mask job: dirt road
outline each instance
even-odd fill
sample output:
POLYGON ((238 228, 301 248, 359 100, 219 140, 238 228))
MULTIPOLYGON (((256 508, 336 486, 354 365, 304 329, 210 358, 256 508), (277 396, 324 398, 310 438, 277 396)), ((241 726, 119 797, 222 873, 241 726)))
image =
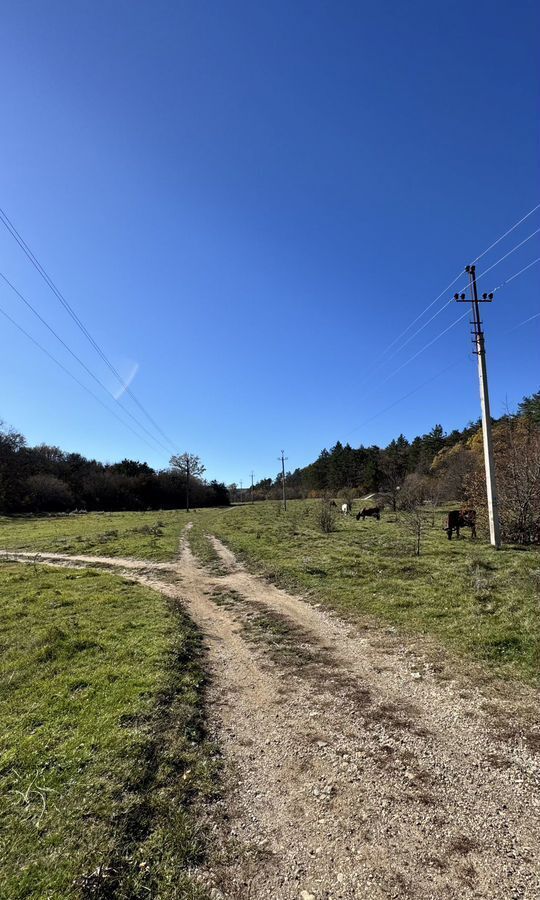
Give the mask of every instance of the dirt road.
MULTIPOLYGON (((103 557, 97 564, 120 569, 125 574, 181 600, 206 637, 211 680, 208 699, 211 728, 225 758, 223 800, 207 813, 214 838, 211 872, 199 873, 216 888, 216 897, 273 900, 427 898, 540 898, 540 732, 537 695, 533 690, 481 680, 429 646, 405 641, 392 629, 357 629, 246 572, 220 542, 214 540, 226 574, 210 574, 198 565, 185 542, 178 563, 166 565, 103 557)), ((95 564, 96 558, 42 555, 41 560, 58 565, 95 564)), ((9 558, 28 562, 35 555, 10 553, 9 558)))

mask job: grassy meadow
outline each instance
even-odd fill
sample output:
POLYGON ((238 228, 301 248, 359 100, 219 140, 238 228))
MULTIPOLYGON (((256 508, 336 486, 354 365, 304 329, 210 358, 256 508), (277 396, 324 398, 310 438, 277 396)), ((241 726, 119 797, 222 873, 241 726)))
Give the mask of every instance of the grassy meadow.
MULTIPOLYGON (((203 889, 190 879, 188 871, 204 854, 204 840, 197 823, 196 802, 215 793, 217 760, 205 737, 203 704, 204 682, 199 635, 179 607, 157 593, 122 578, 89 568, 73 570, 0 562, 1 609, 0 744, 0 896, 16 900, 68 900, 95 897, 203 898, 203 889)), ((496 553, 483 538, 448 542, 443 526, 444 511, 423 516, 420 557, 414 554, 415 538, 405 516, 385 511, 381 521, 336 517, 335 530, 325 534, 319 525, 320 501, 292 501, 286 512, 275 502, 193 512, 123 513, 57 517, 0 519, 0 548, 120 556, 165 560, 175 557, 183 527, 191 520, 189 539, 194 551, 215 575, 223 570, 207 535, 216 534, 253 570, 362 625, 376 621, 412 634, 427 634, 452 651, 479 662, 494 673, 540 684, 540 552, 507 547, 496 553)))
POLYGON ((177 553, 180 533, 188 519, 185 511, 166 511, 153 512, 92 513, 80 515, 68 515, 45 517, 0 517, 0 548, 8 550, 15 549, 27 551, 131 557, 161 561, 169 560, 177 553))
MULTIPOLYGON (((414 556, 414 537, 406 518, 385 510, 381 520, 356 521, 354 514, 347 518, 336 516, 336 531, 325 535, 318 524, 320 501, 291 501, 285 513, 276 502, 257 503, 227 510, 201 510, 193 517, 193 540, 200 546, 206 532, 217 535, 254 570, 282 586, 299 591, 320 602, 324 602, 349 619, 366 621, 366 617, 414 632, 432 635, 447 647, 483 663, 498 673, 540 683, 540 554, 537 549, 526 550, 509 547, 495 552, 482 536, 471 542, 469 529, 464 529, 460 540, 449 541, 443 529, 444 511, 426 514, 423 524, 420 557, 414 556)), ((205 557, 212 560, 213 550, 207 547, 205 557)))
MULTIPOLYGON (((123 897, 198 898, 204 895, 186 872, 200 857, 202 845, 192 799, 213 792, 213 756, 205 741, 202 714, 203 677, 199 636, 181 611, 156 592, 96 570, 60 570, 38 565, 0 564, 1 607, 0 746, 0 898, 42 900, 89 897, 123 897)), ((42 544, 52 525, 61 535, 66 519, 26 523, 25 546, 32 546, 32 535, 39 534, 42 544)), ((96 533, 89 518, 78 527, 90 527, 84 542, 89 547, 96 533)))

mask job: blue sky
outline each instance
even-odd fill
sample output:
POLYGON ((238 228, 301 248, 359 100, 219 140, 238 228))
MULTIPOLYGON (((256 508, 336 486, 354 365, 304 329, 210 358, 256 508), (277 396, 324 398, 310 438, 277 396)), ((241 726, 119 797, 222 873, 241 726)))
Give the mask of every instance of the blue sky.
MULTIPOLYGON (((465 318, 414 359, 407 361, 464 313, 464 308, 451 303, 402 350, 393 341, 439 293, 444 295, 404 336, 410 337, 467 279, 443 291, 461 269, 540 202, 537 51, 540 15, 535 3, 334 3, 34 2, 3 4, 0 204, 124 378, 138 366, 131 388, 177 447, 199 453, 211 477, 237 482, 276 473, 278 452, 284 447, 290 468, 306 464, 334 441, 384 444, 402 431, 410 438, 440 422, 449 430, 479 416, 477 376, 465 318)), ((158 467, 168 464, 167 448, 149 447, 74 383, 7 321, 0 316, 1 418, 24 433, 32 443, 45 441, 101 459, 140 458, 158 467)), ((493 414, 537 389, 540 319, 514 327, 540 311, 540 263, 499 290, 484 315, 493 414)), ((0 225, 0 268, 113 393, 119 386, 6 231, 0 225)), ((0 306, 90 387, 93 382, 2 282, 0 306)), ((481 278, 480 290, 491 290, 540 256, 540 233, 481 278)), ((540 227, 540 208, 478 262, 479 274, 540 227)), ((126 406, 154 432, 140 410, 125 396, 126 406)), ((104 403, 122 412, 102 391, 104 403)))

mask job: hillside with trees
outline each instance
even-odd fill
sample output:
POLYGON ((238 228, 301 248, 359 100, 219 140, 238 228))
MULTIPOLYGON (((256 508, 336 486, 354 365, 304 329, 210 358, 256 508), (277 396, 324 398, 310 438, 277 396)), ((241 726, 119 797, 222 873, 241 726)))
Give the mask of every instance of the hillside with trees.
MULTIPOLYGON (((418 502, 429 501, 439 503, 451 501, 472 504, 477 510, 481 522, 485 512, 485 489, 481 425, 478 421, 446 434, 441 424, 436 424, 429 432, 410 441, 401 434, 383 448, 374 445, 355 448, 338 441, 331 449, 323 449, 317 459, 305 467, 286 474, 287 495, 291 498, 317 497, 326 495, 352 497, 379 493, 384 495, 384 502, 394 510, 418 502)), ((494 448, 502 528, 504 539, 523 543, 536 543, 540 541, 540 391, 521 401, 516 412, 493 421, 494 448)), ((255 498, 279 497, 281 488, 281 472, 273 479, 265 479, 255 485, 255 498)))
POLYGON ((80 454, 65 452, 55 446, 41 445, 30 447, 22 434, 0 426, 0 513, 8 515, 24 513, 61 513, 76 509, 89 511, 98 510, 109 511, 184 508, 188 502, 195 507, 229 505, 229 496, 226 487, 217 481, 205 482, 194 469, 189 475, 171 459, 171 468, 157 471, 144 462, 126 459, 110 464, 86 458, 80 454), (189 498, 186 492, 189 481, 189 498))

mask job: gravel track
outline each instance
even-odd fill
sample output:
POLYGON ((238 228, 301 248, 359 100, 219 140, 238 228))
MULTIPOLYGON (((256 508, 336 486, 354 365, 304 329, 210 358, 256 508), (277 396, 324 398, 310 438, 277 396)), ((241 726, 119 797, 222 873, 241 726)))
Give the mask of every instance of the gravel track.
MULTIPOLYGON (((39 554, 39 561, 60 565, 104 565, 181 600, 205 636, 211 679, 208 695, 210 725, 224 757, 223 799, 208 811, 208 824, 214 837, 209 870, 198 874, 215 888, 215 896, 256 900, 326 900, 402 898, 513 898, 540 899, 540 734, 537 692, 525 687, 482 678, 427 643, 407 641, 392 629, 374 628, 360 630, 247 572, 218 540, 212 539, 227 574, 211 575, 196 562, 185 540, 177 563, 161 564, 118 558, 39 554)), ((32 563, 37 555, 10 552, 8 558, 32 563)))

